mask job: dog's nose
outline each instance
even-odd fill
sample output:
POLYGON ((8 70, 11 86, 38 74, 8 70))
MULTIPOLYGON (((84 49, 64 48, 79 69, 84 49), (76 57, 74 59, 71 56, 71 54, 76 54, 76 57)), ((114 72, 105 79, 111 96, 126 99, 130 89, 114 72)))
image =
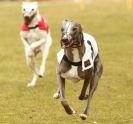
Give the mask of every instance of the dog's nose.
POLYGON ((61 41, 65 43, 68 42, 68 38, 62 38, 61 41))
POLYGON ((31 17, 27 16, 24 16, 25 19, 29 19, 31 17))
POLYGON ((64 35, 61 40, 63 43, 64 41, 64 43, 68 41, 68 37, 65 35, 64 35))

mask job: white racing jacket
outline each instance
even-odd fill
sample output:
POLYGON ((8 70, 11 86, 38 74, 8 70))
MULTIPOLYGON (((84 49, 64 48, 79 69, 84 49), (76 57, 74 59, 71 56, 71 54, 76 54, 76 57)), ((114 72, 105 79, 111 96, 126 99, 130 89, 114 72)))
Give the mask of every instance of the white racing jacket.
MULTIPOLYGON (((85 46, 85 51, 84 55, 82 59, 82 69, 83 71, 88 69, 92 67, 93 67, 94 63, 94 61, 98 53, 98 46, 94 37, 86 33, 83 33, 84 42, 85 46), (87 61, 87 65, 86 63, 87 61)), ((57 53, 57 57, 59 64, 62 60, 64 55, 64 49, 62 49, 57 53)))

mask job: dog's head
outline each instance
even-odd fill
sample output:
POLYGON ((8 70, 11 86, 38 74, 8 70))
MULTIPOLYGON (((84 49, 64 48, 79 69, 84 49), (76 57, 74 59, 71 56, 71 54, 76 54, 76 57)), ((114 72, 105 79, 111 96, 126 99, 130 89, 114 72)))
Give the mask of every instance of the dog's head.
POLYGON ((29 24, 37 13, 38 11, 38 3, 36 2, 23 2, 22 5, 22 13, 24 17, 24 20, 26 24, 29 24))
POLYGON ((73 21, 70 21, 66 20, 62 22, 61 33, 62 31, 61 43, 63 47, 64 48, 73 47, 77 47, 81 46, 81 44, 83 40, 82 28, 81 25, 73 21))

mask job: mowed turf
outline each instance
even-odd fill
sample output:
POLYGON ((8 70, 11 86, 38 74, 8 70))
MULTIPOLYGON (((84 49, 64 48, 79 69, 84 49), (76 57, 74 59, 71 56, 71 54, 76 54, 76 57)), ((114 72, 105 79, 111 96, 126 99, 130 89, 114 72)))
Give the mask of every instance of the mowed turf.
MULTIPOLYGON (((110 0, 105 1, 103 0, 95 0, 94 2, 86 4, 84 11, 80 11, 79 4, 69 3, 51 3, 45 2, 40 3, 40 12, 45 15, 49 23, 52 36, 53 42, 47 62, 47 66, 45 76, 44 78, 38 80, 37 86, 33 88, 27 88, 26 85, 32 78, 32 73, 25 63, 23 47, 19 36, 20 26, 22 24, 23 20, 21 13, 21 2, 1 2, 0 5, 0 124, 91 124, 95 121, 99 124, 133 124, 133 15, 132 11, 127 11, 126 2, 119 2, 115 3, 110 0), (90 115, 86 121, 82 121, 79 117, 79 115, 83 110, 84 106, 86 105, 86 101, 79 101, 78 98, 82 85, 82 81, 74 85, 71 81, 67 81, 66 86, 66 96, 71 106, 75 109, 77 113, 74 117, 66 114, 59 100, 54 100, 52 97, 57 88, 56 83, 56 62, 57 64, 56 54, 60 48, 60 27, 63 19, 68 19, 77 21, 82 24, 84 32, 87 32, 93 35, 97 40, 100 48, 100 52, 104 67, 104 72, 97 89, 92 99, 90 115)), ((39 54, 37 63, 40 64, 41 56, 39 54)))

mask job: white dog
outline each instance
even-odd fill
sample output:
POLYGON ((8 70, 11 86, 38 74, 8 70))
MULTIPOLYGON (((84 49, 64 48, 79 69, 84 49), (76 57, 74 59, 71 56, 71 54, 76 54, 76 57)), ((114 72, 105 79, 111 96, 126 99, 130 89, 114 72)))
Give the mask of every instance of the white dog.
POLYGON ((48 56, 50 45, 51 47, 52 40, 46 19, 40 16, 38 9, 38 3, 36 2, 23 2, 22 7, 22 12, 24 19, 24 24, 22 25, 20 34, 22 42, 23 42, 25 50, 26 61, 28 65, 29 66, 30 66, 34 73, 32 81, 27 85, 28 87, 33 86, 35 86, 37 81, 38 77, 42 77, 44 74, 45 70, 45 66, 46 60, 48 56), (35 56, 41 51, 42 53, 42 60, 41 65, 39 70, 35 64, 34 60, 35 56))

